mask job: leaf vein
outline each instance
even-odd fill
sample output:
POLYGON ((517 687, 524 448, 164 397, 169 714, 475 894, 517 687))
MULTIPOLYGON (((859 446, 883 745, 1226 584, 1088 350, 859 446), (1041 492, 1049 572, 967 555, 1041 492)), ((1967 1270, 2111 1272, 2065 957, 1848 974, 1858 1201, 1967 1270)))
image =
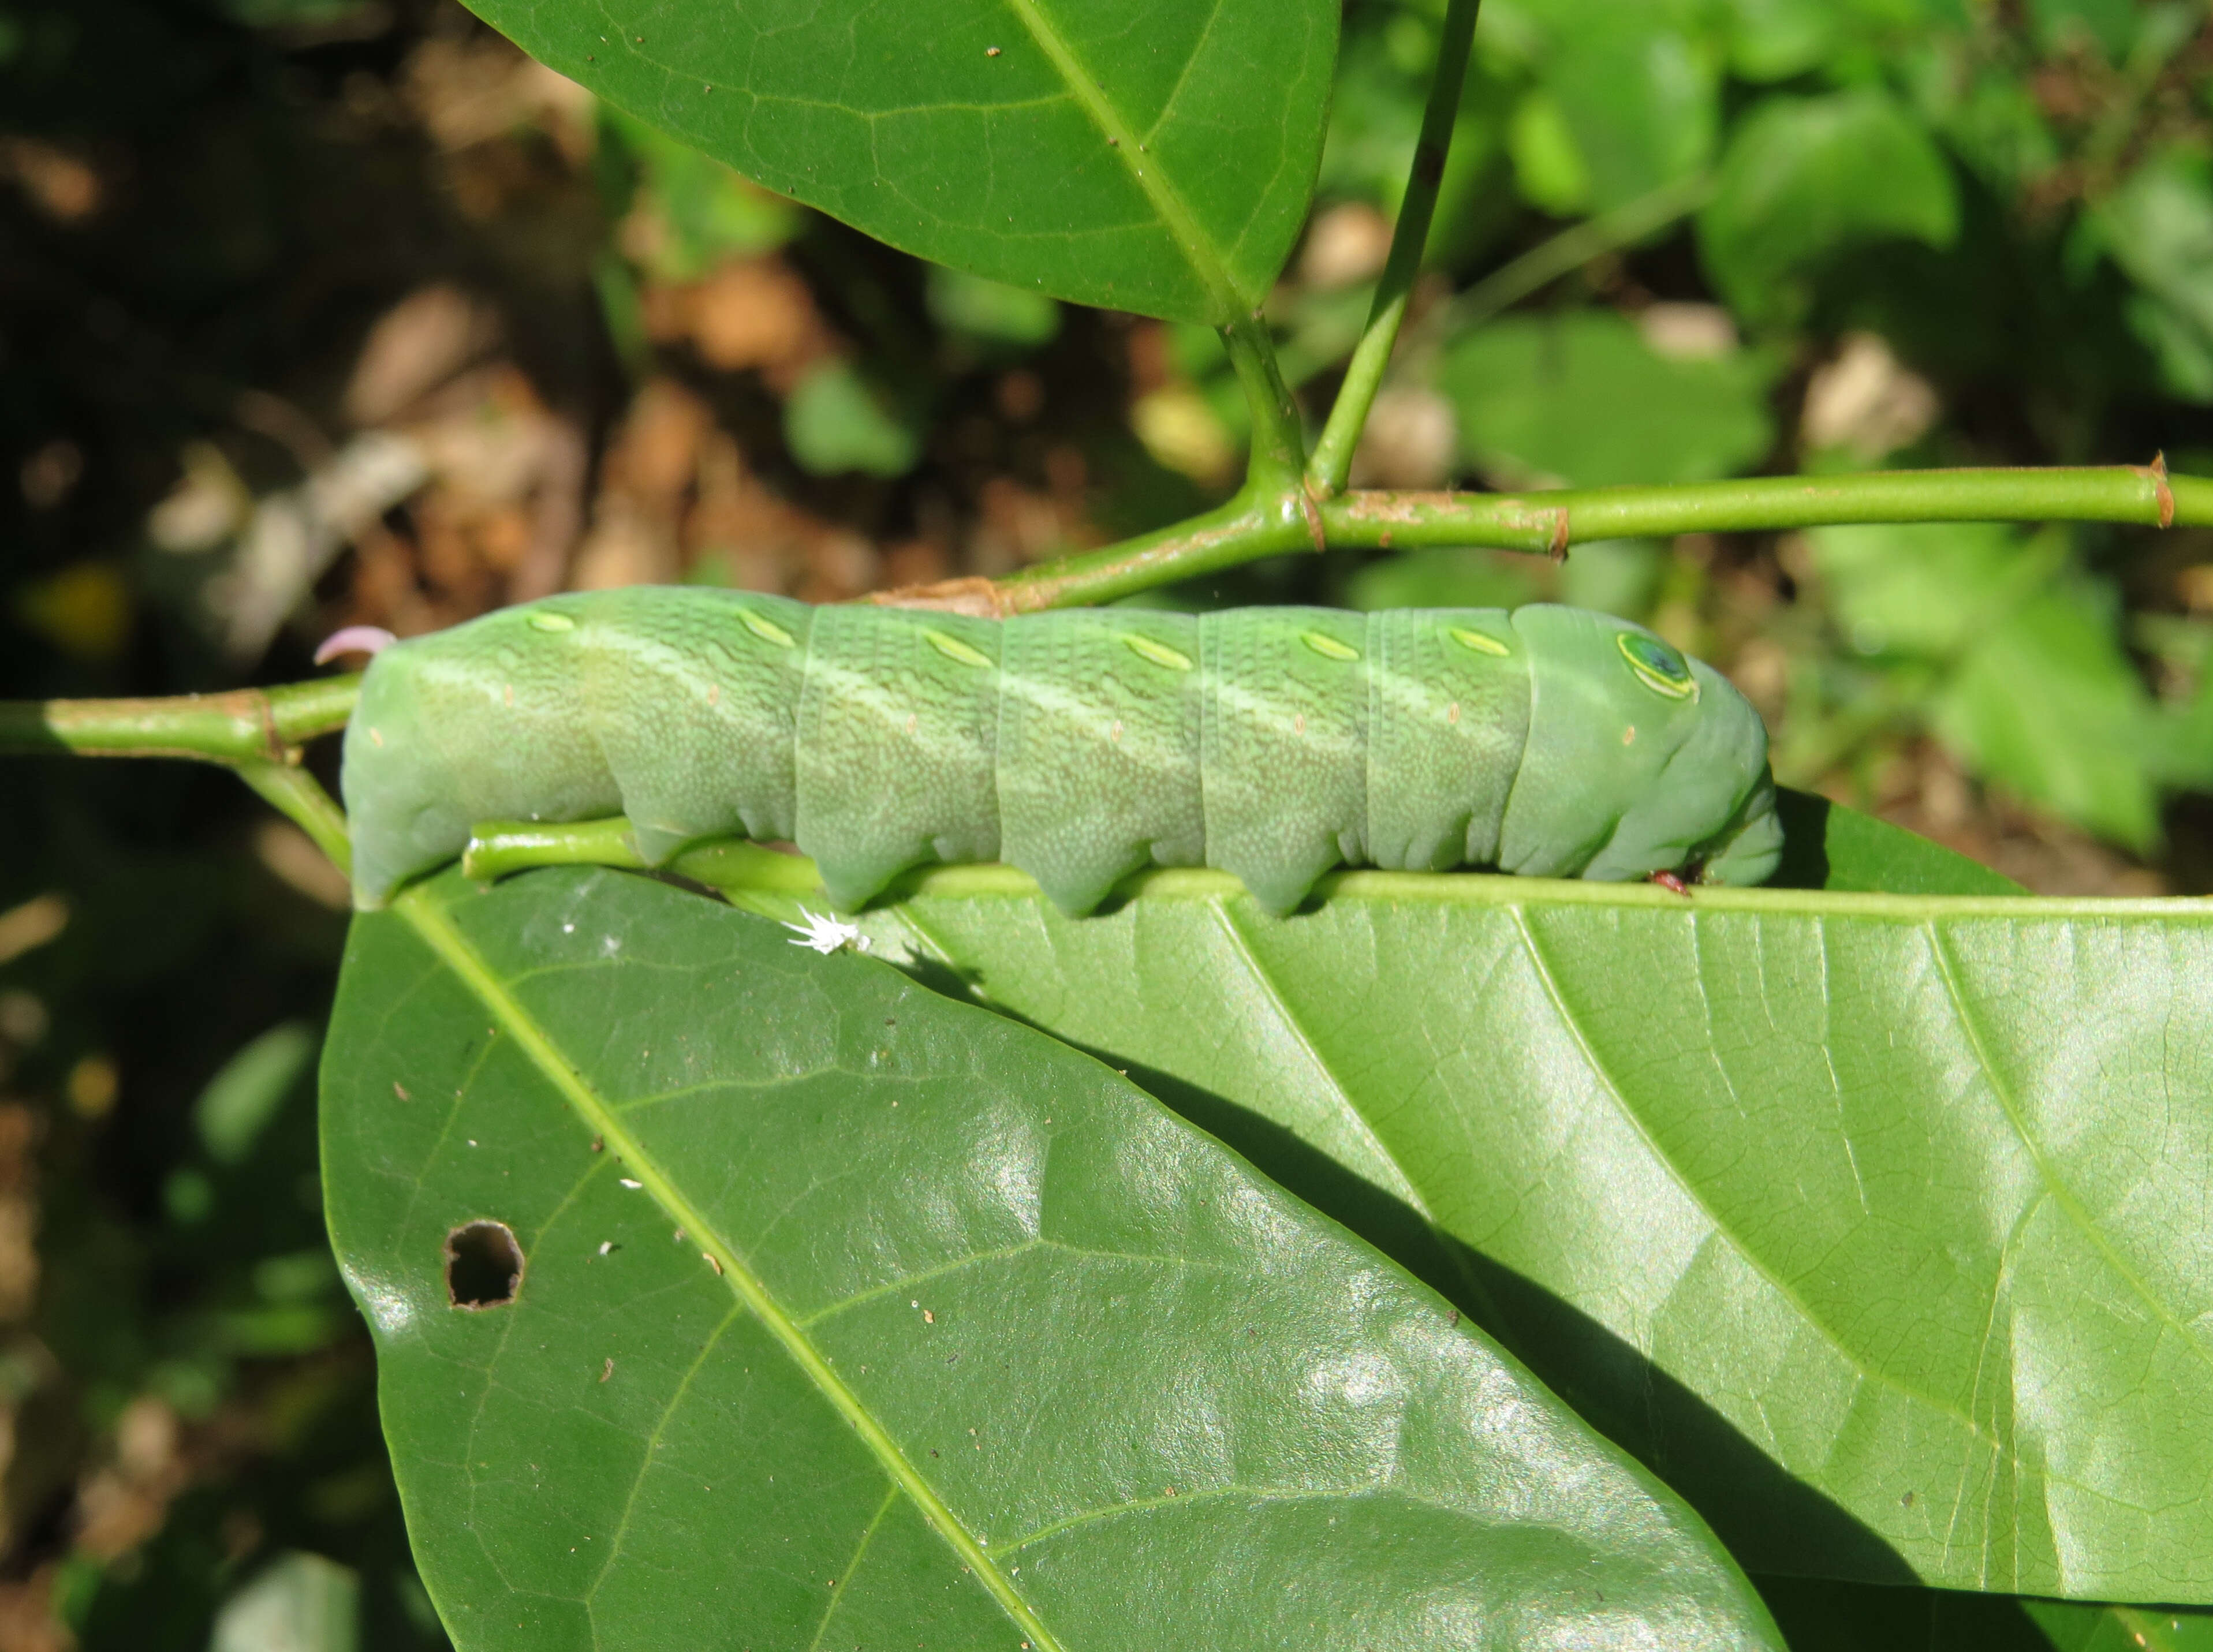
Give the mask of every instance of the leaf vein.
POLYGON ((592 1089, 546 1032, 503 984, 424 885, 418 886, 393 904, 427 944, 509 1032, 551 1085, 628 1166, 668 1215, 708 1245, 729 1289, 757 1319, 933 1526, 1032 1642, 1035 1652, 1064 1652, 1064 1647, 1020 1591, 891 1438, 883 1426, 803 1333, 759 1276, 675 1186, 668 1173, 625 1127, 620 1117, 592 1089))

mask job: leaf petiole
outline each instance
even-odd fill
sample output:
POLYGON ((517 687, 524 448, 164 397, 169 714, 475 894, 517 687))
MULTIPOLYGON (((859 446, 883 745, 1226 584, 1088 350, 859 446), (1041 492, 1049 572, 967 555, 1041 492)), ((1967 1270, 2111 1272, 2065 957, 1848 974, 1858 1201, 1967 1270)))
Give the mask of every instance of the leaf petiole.
POLYGON ((1363 336, 1356 346, 1334 405, 1306 472, 1306 487, 1318 499, 1327 499, 1344 491, 1353 455, 1393 353, 1424 251, 1456 121, 1480 0, 1448 0, 1430 91, 1387 261, 1363 336))

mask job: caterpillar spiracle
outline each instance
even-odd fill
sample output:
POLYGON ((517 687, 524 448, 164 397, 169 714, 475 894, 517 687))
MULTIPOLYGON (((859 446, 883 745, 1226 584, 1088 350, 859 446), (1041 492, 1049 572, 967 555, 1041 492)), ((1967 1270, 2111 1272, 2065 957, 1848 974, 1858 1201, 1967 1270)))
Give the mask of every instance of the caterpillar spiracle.
POLYGON ((369 665, 344 742, 343 789, 353 824, 355 904, 380 907, 404 881, 457 856, 480 820, 627 818, 640 853, 655 865, 703 837, 789 840, 815 861, 833 903, 856 909, 904 870, 926 863, 1009 863, 1031 875, 1064 912, 1089 912, 1120 879, 1145 866, 1210 866, 1233 874, 1271 911, 1288 912, 1337 864, 1423 870, 1484 866, 1518 874, 1617 881, 1680 872, 1714 883, 1756 884, 1774 871, 1782 842, 1761 719, 1725 678, 1632 623, 1568 607, 1350 613, 1309 607, 1248 608, 1197 615, 1125 609, 1052 612, 999 621, 881 607, 820 607, 749 592, 643 587, 551 597, 385 649, 369 665))

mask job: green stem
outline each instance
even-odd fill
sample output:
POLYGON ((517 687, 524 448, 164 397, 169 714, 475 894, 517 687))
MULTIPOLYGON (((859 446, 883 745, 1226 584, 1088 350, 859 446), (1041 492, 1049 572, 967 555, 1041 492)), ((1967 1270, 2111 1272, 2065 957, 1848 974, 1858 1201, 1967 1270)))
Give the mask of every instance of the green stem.
POLYGON ((1621 538, 1670 538, 1688 533, 1773 531, 1829 524, 2087 521, 2213 527, 2213 480, 2169 476, 2157 465, 2059 469, 1993 468, 1747 479, 1710 483, 1501 494, 1361 491, 1320 503, 1307 521, 1249 488, 1216 511, 1150 535, 1032 567, 998 581, 963 580, 880 594, 869 600, 887 605, 942 608, 993 617, 1103 603, 1271 556, 1327 548, 1383 549, 1437 546, 1493 548, 1561 555, 1573 544, 1621 538))
POLYGON ((1634 243, 1704 205, 1715 187, 1710 177, 1700 176, 1672 182, 1609 211, 1584 221, 1533 247, 1424 317, 1410 343, 1426 349, 1442 338, 1478 326, 1601 255, 1634 243))
POLYGON ((1328 544, 1342 547, 1481 546, 1563 554, 1571 544, 1625 538, 1665 538, 1698 532, 1773 531, 1824 525, 1985 521, 2095 521, 2154 525, 2213 525, 2213 480, 2169 477, 2156 465, 2071 468, 1943 470, 1747 479, 1700 484, 1547 491, 1518 495, 1361 492, 1327 503, 1322 511, 1328 544))
POLYGON ((1458 113, 1480 0, 1448 0, 1430 91, 1388 256, 1363 337, 1355 349, 1334 405, 1307 471, 1307 488, 1319 500, 1344 491, 1354 454, 1393 352, 1424 253, 1458 113))
POLYGON ((344 814, 312 774, 297 765, 303 742, 344 728, 357 694, 361 677, 355 674, 276 687, 171 698, 0 702, 0 756, 51 754, 177 758, 218 763, 231 767, 249 787, 298 825, 343 872, 351 869, 350 840, 344 814))
POLYGON ((876 594, 865 600, 881 605, 940 609, 1000 618, 1048 609, 1100 604, 1274 554, 1315 550, 1315 530, 1294 500, 1281 494, 1258 494, 1249 485, 1220 508, 1171 527, 1092 552, 1045 563, 999 580, 967 578, 876 594))
POLYGON ((307 740, 344 728, 361 682, 357 674, 271 688, 172 698, 0 702, 0 755, 56 754, 184 758, 229 764, 285 762, 307 740))
POLYGON ((346 820, 341 810, 310 772, 292 764, 255 759, 236 764, 236 772, 254 791, 301 827, 341 872, 351 874, 351 848, 346 820))
MULTIPOLYGON (((461 858, 466 876, 487 884, 522 870, 547 866, 599 865, 642 870, 648 865, 638 852, 628 819, 615 817, 576 823, 491 822, 477 826, 461 858)), ((710 887, 773 893, 793 898, 822 898, 820 876, 812 860, 740 838, 713 838, 682 849, 665 869, 710 887)))
POLYGON ((1277 498, 1298 489, 1305 457, 1302 421, 1294 397, 1283 381, 1266 324, 1255 314, 1224 326, 1220 331, 1251 411, 1253 430, 1245 493, 1277 498))
MULTIPOLYGON (((1361 491, 1314 504, 1296 487, 1287 496, 1247 488, 1217 510, 1150 535, 1024 570, 1003 581, 966 580, 878 594, 875 602, 1000 616, 1106 602, 1269 556, 1325 548, 1487 547, 1562 555, 1573 544, 1621 538, 1667 538, 1695 532, 1759 532, 1835 524, 2086 521, 2165 526, 2213 527, 2213 479, 2168 476, 2159 466, 1933 471, 1750 479, 1702 484, 1546 491, 1517 495, 1361 491)), ((269 689, 161 700, 0 702, 0 755, 47 753, 184 757, 230 764, 287 765, 302 741, 343 727, 360 679, 344 676, 269 689)))

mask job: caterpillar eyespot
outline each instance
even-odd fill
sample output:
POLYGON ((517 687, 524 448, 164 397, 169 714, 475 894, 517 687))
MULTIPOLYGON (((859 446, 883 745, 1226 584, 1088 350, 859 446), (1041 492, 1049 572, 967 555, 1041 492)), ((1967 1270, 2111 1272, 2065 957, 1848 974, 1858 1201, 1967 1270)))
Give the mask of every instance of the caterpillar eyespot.
POLYGON ((1624 631, 1617 637, 1617 646, 1636 677, 1653 691, 1670 698, 1698 698, 1698 685, 1682 656, 1671 647, 1647 633, 1624 631))
POLYGON ((1694 869, 1705 882, 1757 883, 1776 867, 1782 844, 1759 717, 1728 681, 1636 625, 1574 608, 1389 611, 1358 615, 1295 607, 1144 617, 1079 609, 990 623, 890 608, 828 607, 703 588, 634 588, 562 597, 521 612, 526 628, 562 636, 569 670, 509 677, 515 618, 504 614, 385 648, 369 665, 347 739, 342 784, 351 816, 357 905, 381 906, 400 884, 459 853, 478 821, 628 817, 630 837, 654 865, 698 838, 788 839, 813 858, 834 905, 857 908, 906 868, 933 862, 1004 862, 1029 873, 1064 911, 1087 913, 1125 876, 1148 865, 1212 866, 1235 875, 1264 907, 1287 913, 1338 863, 1435 871, 1460 866, 1619 881, 1694 869))

